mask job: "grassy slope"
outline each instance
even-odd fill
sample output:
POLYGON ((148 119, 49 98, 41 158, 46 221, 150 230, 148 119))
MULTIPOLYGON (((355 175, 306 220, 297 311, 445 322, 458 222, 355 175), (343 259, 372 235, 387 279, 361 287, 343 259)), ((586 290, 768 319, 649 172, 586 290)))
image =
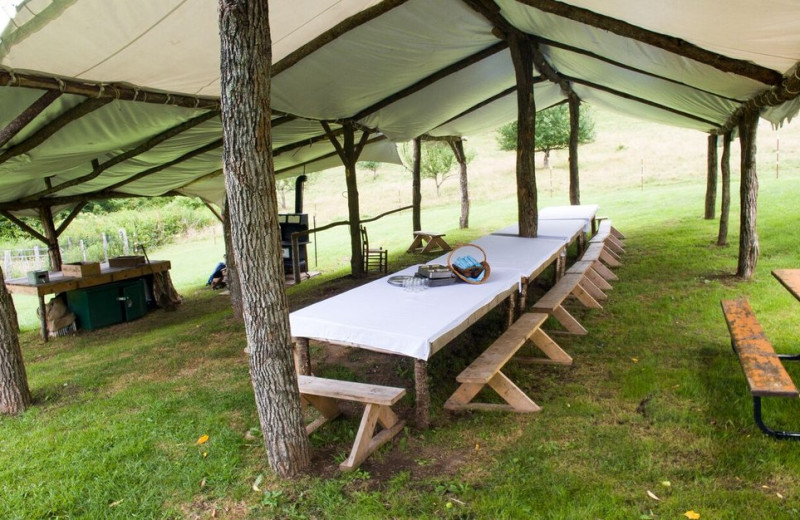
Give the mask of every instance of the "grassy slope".
MULTIPOLYGON (((241 328, 231 321, 223 297, 199 287, 221 254, 220 240, 197 241, 151 255, 174 261, 173 277, 188 300, 176 313, 153 313, 136 322, 42 344, 31 330, 23 334, 23 349, 37 405, 21 417, 0 420, 0 518, 151 518, 155 517, 300 518, 678 518, 692 508, 706 518, 796 518, 800 513, 800 456, 794 443, 771 441, 755 429, 742 375, 730 350, 718 299, 746 295, 779 351, 798 351, 798 303, 768 275, 772 268, 798 266, 796 186, 800 173, 791 154, 783 152, 781 179, 774 179, 774 162, 763 158, 759 218, 762 254, 754 282, 737 283, 728 276, 735 269, 736 232, 729 237, 732 247, 715 247, 716 222, 702 220, 704 140, 694 133, 697 160, 651 155, 658 146, 682 152, 680 133, 668 129, 653 145, 638 142, 647 125, 612 119, 605 123, 614 133, 583 149, 583 200, 598 203, 629 238, 620 277, 603 311, 578 313, 590 335, 558 340, 576 360, 571 368, 509 366, 508 375, 545 408, 541 415, 445 414, 440 405, 454 388, 454 373, 495 334, 501 317, 492 316, 431 362, 435 426, 426 432, 406 431, 395 446, 372 457, 353 475, 339 475, 334 467, 351 442, 358 420, 356 414, 314 434, 317 472, 292 484, 271 478, 259 440, 245 433, 258 424, 249 383, 241 328), (650 158, 644 191, 638 187, 640 162, 617 157, 634 151, 650 158), (259 474, 266 475, 259 493, 250 488, 259 474), (194 445, 201 434, 211 435, 208 444, 194 445), (684 170, 682 181, 669 172, 684 170)), ((514 219, 514 202, 503 193, 512 174, 497 170, 483 183, 475 160, 473 230, 453 231, 457 208, 429 208, 424 218, 458 240, 468 240, 514 219)), ((382 357, 348 352, 342 361, 319 367, 323 374, 374 381, 378 368, 409 388, 413 383, 406 363, 385 362, 382 357)), ((398 264, 407 241, 407 215, 369 225, 372 238, 383 237, 398 264)), ((800 402, 766 403, 765 416, 780 427, 800 429, 800 402)), ((321 279, 289 291, 293 302, 316 297, 331 284, 321 279)), ((563 203, 564 190, 542 195, 543 203, 563 203)), ((800 367, 787 367, 800 382, 800 367)), ((400 411, 408 414, 411 400, 405 400, 400 411)))

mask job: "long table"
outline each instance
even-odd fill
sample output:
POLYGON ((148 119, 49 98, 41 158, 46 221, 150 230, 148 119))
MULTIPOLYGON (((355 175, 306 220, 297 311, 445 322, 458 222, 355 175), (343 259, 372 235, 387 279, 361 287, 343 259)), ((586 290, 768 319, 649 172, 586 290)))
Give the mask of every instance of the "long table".
POLYGON ((39 300, 39 312, 41 327, 41 333, 44 341, 48 341, 48 335, 46 317, 46 309, 44 298, 46 294, 53 294, 102 285, 118 281, 141 277, 167 271, 171 268, 170 262, 154 260, 134 267, 111 267, 106 263, 100 263, 101 272, 98 276, 80 277, 65 276, 61 271, 49 272, 49 282, 40 284, 32 284, 25 278, 7 279, 5 283, 7 290, 13 294, 21 294, 37 296, 39 300))
POLYGON ((580 219, 585 221, 585 232, 593 234, 597 231, 596 217, 599 206, 595 204, 585 204, 583 205, 553 206, 539 209, 538 214, 539 221, 546 220, 580 219))
MULTIPOLYGON (((561 240, 568 246, 573 243, 578 242, 580 248, 584 250, 586 239, 585 228, 587 224, 586 219, 551 219, 538 221, 537 238, 556 239, 561 240)), ((497 230, 491 235, 506 236, 519 236, 519 227, 518 222, 497 230)))

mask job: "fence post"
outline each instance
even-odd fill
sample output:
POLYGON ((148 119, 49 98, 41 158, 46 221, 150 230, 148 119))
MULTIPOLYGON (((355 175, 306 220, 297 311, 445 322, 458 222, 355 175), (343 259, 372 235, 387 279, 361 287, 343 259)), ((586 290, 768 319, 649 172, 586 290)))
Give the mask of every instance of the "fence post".
POLYGON ((129 245, 127 233, 125 229, 124 228, 120 228, 119 230, 119 234, 121 239, 123 243, 123 254, 127 256, 128 254, 129 256, 129 245))
POLYGON ((105 260, 105 262, 108 262, 108 242, 107 237, 105 232, 103 232, 102 235, 103 248, 105 260))
POLYGON ((86 247, 84 242, 82 238, 79 243, 82 254, 83 261, 86 262, 87 260, 86 251, 86 247))
POLYGON ((11 251, 7 249, 4 253, 4 273, 6 278, 11 278, 12 260, 11 251))

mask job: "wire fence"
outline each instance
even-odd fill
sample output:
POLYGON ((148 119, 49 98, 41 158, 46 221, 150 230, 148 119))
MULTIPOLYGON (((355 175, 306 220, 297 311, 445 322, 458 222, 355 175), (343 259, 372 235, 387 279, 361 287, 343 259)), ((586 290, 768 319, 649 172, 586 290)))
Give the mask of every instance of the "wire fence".
MULTIPOLYGON (((132 254, 138 244, 135 236, 129 239, 126 229, 120 229, 116 235, 109 235, 104 233, 99 237, 76 240, 69 237, 59 246, 63 263, 96 261, 99 262, 107 262, 110 257, 132 254)), ((6 279, 18 278, 25 276, 27 272, 37 270, 51 270, 47 247, 36 245, 29 249, 13 249, 0 250, 3 263, 3 272, 6 279)))

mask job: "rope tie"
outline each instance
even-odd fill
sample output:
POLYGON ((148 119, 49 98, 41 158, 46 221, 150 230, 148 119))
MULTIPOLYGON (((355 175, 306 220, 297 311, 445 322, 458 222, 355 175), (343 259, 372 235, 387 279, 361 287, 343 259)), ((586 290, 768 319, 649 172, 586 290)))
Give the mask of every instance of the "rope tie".
POLYGON ((100 83, 99 85, 99 89, 98 93, 96 97, 98 99, 102 97, 104 93, 105 88, 105 84, 104 83, 100 83))
POLYGON ((57 83, 58 83, 59 89, 62 93, 65 92, 66 86, 65 82, 60 78, 58 77, 56 77, 54 78, 57 83))

